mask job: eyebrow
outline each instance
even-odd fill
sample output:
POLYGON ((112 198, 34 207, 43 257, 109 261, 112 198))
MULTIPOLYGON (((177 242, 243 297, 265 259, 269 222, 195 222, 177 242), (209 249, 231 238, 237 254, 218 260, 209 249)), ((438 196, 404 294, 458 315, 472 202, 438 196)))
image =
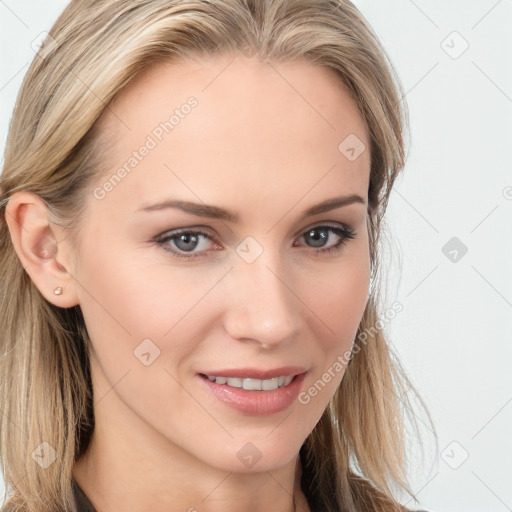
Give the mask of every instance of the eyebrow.
MULTIPOLYGON (((146 204, 138 211, 150 212, 173 208, 202 217, 224 220, 235 223, 239 220, 238 214, 217 206, 180 200, 169 199, 164 201, 152 204, 146 204)), ((328 199, 312 206, 303 212, 301 219, 314 215, 356 203, 366 205, 365 200, 360 196, 356 194, 341 196, 328 199)))

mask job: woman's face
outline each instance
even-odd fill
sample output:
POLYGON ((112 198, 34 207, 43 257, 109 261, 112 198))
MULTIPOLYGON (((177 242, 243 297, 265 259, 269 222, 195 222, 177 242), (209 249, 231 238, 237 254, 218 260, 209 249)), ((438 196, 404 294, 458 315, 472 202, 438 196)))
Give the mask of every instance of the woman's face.
POLYGON ((113 101, 100 120, 108 145, 108 170, 88 193, 88 208, 72 273, 90 338, 97 430, 115 429, 119 438, 158 447, 158 454, 178 453, 228 471, 247 472, 274 469, 292 460, 320 418, 342 378, 350 349, 367 302, 370 270, 367 224, 367 197, 370 163, 369 142, 361 115, 332 72, 305 62, 270 65, 242 57, 220 56, 213 58, 159 64, 141 75, 113 101), (204 375, 226 377, 213 382, 204 375))

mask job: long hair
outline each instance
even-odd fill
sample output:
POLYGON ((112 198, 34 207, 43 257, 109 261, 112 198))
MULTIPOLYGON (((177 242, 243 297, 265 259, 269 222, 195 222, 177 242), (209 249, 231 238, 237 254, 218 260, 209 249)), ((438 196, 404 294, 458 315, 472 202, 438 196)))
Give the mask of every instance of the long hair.
POLYGON ((93 397, 87 344, 89 339, 80 307, 58 308, 45 300, 23 267, 13 247, 5 218, 7 201, 15 191, 28 190, 42 197, 55 223, 68 228, 73 240, 80 239, 80 221, 84 218, 86 193, 105 167, 105 136, 97 130, 97 120, 118 92, 146 68, 162 61, 237 51, 272 62, 302 59, 333 70, 356 104, 367 126, 371 147, 368 224, 373 285, 354 345, 354 350, 341 383, 320 420, 299 451, 303 465, 302 486, 311 505, 322 511, 403 511, 393 493, 400 488, 414 497, 407 480, 406 434, 407 392, 414 389, 391 349, 382 328, 376 328, 381 314, 379 266, 381 224, 395 179, 404 166, 406 157, 404 138, 409 120, 402 87, 390 60, 367 21, 349 0, 73 0, 59 17, 30 66, 18 96, 10 126, 0 184, 0 406, 2 411, 0 441, 2 469, 9 493, 4 512, 76 511, 71 485, 73 464, 87 449, 94 427, 93 397), (37 450, 48 450, 58 458, 46 468, 35 462, 37 450))

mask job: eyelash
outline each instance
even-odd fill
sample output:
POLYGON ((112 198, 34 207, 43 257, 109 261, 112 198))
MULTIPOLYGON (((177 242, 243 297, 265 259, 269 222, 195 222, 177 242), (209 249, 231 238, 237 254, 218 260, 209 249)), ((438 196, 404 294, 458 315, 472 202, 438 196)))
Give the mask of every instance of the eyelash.
MULTIPOLYGON (((355 238, 358 235, 354 229, 347 226, 340 226, 324 225, 320 224, 312 227, 303 232, 301 236, 309 232, 319 230, 325 230, 340 236, 340 240, 334 245, 330 247, 317 249, 312 248, 315 256, 329 255, 341 250, 348 241, 355 238)), ((205 256, 205 252, 192 253, 180 252, 177 250, 169 248, 168 242, 176 239, 180 236, 185 234, 190 235, 200 235, 215 242, 210 235, 199 230, 185 229, 181 229, 160 236, 156 238, 155 243, 159 245, 165 252, 170 253, 175 257, 179 258, 190 259, 205 256)))

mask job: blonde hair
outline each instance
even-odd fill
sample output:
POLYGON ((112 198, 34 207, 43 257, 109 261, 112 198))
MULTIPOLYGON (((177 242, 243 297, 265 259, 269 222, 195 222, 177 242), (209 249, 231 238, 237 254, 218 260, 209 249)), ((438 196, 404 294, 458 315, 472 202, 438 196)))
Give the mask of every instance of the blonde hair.
POLYGON ((105 137, 95 123, 112 98, 138 74, 159 61, 235 51, 250 52, 267 61, 302 59, 333 70, 356 103, 368 129, 371 155, 368 224, 374 285, 356 336, 354 352, 338 390, 299 452, 303 465, 302 486, 314 511, 404 511, 393 496, 395 485, 413 496, 406 478, 407 461, 404 422, 408 390, 414 389, 388 345, 382 329, 374 329, 379 319, 379 236, 391 189, 405 162, 404 134, 408 121, 402 88, 388 56, 362 14, 347 0, 73 0, 61 14, 27 72, 15 106, 6 147, 4 168, 0 180, 0 314, 0 406, 2 410, 0 445, 4 478, 12 493, 2 509, 7 512, 76 511, 71 485, 74 462, 86 451, 94 427, 93 398, 87 345, 88 337, 80 307, 61 309, 46 301, 23 268, 13 246, 5 219, 5 208, 11 194, 25 189, 39 195, 45 202, 54 221, 67 228, 74 240, 78 240, 85 209, 86 192, 105 167, 105 137), (59 454, 54 463, 43 469, 30 455, 45 441, 59 454))

